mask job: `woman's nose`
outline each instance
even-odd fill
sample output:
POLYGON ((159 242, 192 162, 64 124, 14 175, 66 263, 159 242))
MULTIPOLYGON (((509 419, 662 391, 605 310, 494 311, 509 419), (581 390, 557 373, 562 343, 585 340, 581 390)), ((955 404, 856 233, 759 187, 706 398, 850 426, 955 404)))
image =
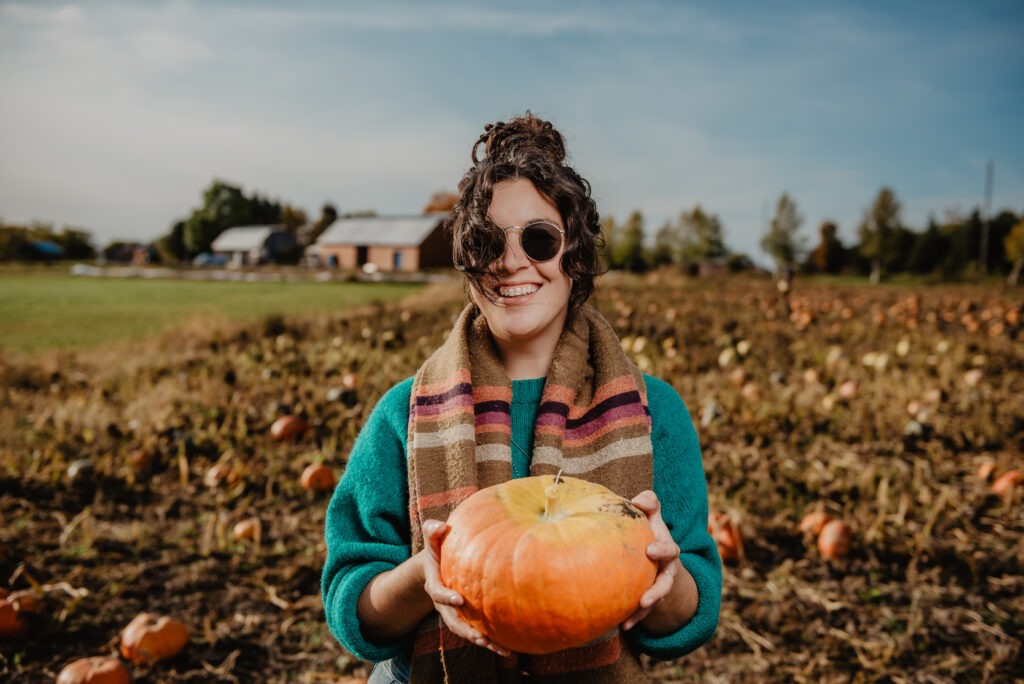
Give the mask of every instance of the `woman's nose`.
POLYGON ((505 247, 502 256, 502 265, 505 270, 509 272, 515 271, 529 264, 529 260, 523 252, 520 241, 521 230, 505 230, 505 247))

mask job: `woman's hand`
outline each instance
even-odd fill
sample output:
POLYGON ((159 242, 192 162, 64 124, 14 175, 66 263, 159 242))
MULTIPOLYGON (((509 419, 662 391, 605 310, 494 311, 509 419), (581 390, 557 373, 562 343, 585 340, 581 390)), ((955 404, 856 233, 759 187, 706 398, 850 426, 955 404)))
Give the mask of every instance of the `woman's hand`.
POLYGON ((435 520, 425 520, 422 527, 424 542, 423 558, 424 588, 434 607, 452 633, 480 647, 488 649, 501 656, 509 656, 511 652, 488 639, 461 619, 455 608, 464 604, 463 597, 447 587, 441 582, 439 569, 440 547, 448 528, 448 524, 435 520))
POLYGON ((658 572, 651 588, 641 596, 638 609, 622 623, 622 630, 628 630, 654 613, 651 627, 660 632, 673 631, 691 618, 696 608, 696 589, 692 577, 685 569, 679 559, 680 549, 672 537, 661 515, 661 504, 654 492, 648 489, 633 498, 631 502, 646 514, 656 539, 646 549, 648 557, 658 565, 658 572))

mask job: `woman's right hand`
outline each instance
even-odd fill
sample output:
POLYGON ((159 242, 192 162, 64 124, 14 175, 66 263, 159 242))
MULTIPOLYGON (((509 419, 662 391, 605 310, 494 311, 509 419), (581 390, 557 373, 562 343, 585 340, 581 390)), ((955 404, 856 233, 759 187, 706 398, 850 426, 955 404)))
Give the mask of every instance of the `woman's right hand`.
POLYGON ((511 654, 507 649, 493 642, 461 619, 456 609, 465 602, 461 595, 445 586, 441 581, 439 568, 441 544, 448 529, 448 524, 437 520, 425 520, 422 527, 424 542, 423 558, 424 578, 424 588, 434 607, 451 632, 463 639, 480 647, 488 649, 499 655, 507 657, 511 654))

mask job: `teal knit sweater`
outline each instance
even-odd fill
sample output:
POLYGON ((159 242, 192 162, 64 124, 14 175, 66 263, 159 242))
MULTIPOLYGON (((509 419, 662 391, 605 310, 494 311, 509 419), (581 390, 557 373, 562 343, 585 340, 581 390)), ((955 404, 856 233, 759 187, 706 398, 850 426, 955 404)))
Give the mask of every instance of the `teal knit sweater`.
MULTIPOLYGON (((356 614, 357 599, 371 579, 408 559, 411 555, 406 450, 412 377, 394 386, 379 401, 361 431, 349 457, 348 467, 329 504, 325 525, 327 556, 322 578, 322 591, 327 623, 332 633, 352 653, 366 661, 388 660, 411 648, 412 635, 405 641, 387 644, 373 643, 364 638, 356 614)), ((699 595, 698 611, 690 622, 673 634, 654 636, 638 625, 625 634, 644 652, 659 659, 672 659, 692 651, 710 639, 717 627, 721 600, 721 566, 717 549, 707 530, 708 512, 706 485, 698 440, 686 407, 674 389, 662 380, 645 375, 652 426, 654 489, 662 505, 662 515, 681 552, 680 559, 695 580, 699 595)), ((533 427, 545 379, 514 381, 511 413, 513 442, 532 452, 533 427)), ((513 446, 513 475, 520 478, 529 474, 529 457, 513 446)))

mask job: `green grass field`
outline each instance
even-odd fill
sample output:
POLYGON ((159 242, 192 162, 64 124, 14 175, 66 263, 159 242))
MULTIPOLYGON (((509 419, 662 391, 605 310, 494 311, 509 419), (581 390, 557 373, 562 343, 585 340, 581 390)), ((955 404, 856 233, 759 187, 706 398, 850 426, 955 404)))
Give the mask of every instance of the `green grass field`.
POLYGON ((142 338, 198 317, 223 320, 250 320, 268 316, 334 312, 379 301, 395 301, 419 289, 418 284, 314 282, 235 282, 76 277, 71 275, 40 272, 0 273, 0 349, 29 353, 57 350, 85 351, 107 344, 142 338))

